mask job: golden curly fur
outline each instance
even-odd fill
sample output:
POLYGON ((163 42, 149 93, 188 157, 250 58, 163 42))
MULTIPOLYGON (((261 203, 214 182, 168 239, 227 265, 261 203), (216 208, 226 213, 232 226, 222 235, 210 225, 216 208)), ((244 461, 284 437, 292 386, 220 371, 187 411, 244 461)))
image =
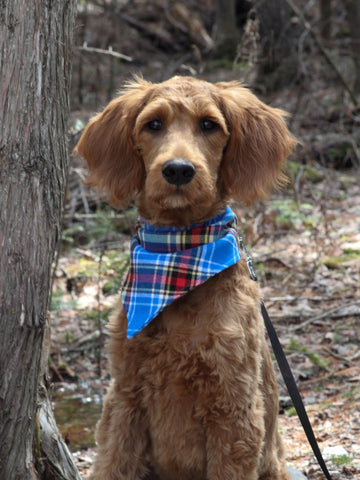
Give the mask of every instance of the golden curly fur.
MULTIPOLYGON (((277 431, 277 389, 272 363, 265 339, 257 284, 250 280, 246 265, 242 260, 165 308, 150 324, 132 339, 126 339, 127 320, 120 302, 110 322, 110 340, 109 347, 112 381, 97 430, 98 454, 91 478, 98 480, 287 480, 281 441, 277 431)), ((106 191, 112 204, 124 205, 135 198, 139 214, 154 224, 181 226, 205 220, 220 212, 231 199, 249 204, 266 196, 272 187, 283 183, 282 166, 296 142, 288 132, 283 111, 265 105, 247 89, 235 82, 212 84, 189 77, 175 77, 160 84, 153 84, 137 78, 99 114, 90 120, 77 146, 77 151, 87 160, 89 167, 88 183, 106 191), (186 184, 170 184, 163 175, 164 163, 173 159, 184 159, 193 165, 195 174, 186 184)))

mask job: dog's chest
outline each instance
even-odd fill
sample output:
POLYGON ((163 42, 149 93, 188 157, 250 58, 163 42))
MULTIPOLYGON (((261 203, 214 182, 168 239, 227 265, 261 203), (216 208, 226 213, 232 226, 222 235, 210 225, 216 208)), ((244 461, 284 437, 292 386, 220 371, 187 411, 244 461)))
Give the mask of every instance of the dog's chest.
MULTIPOLYGON (((146 410, 152 447, 153 461, 161 478, 206 479, 206 451, 207 433, 210 419, 235 416, 233 399, 244 396, 243 386, 248 385, 254 389, 259 367, 256 360, 251 364, 255 352, 249 352, 249 347, 259 353, 261 333, 258 316, 253 312, 257 297, 250 299, 244 288, 239 288, 239 283, 230 272, 210 280, 164 310, 144 335, 141 342, 143 355, 147 357, 139 372, 141 376, 143 405, 146 410), (244 361, 249 369, 244 371, 244 361)), ((250 390, 244 394, 251 396, 250 390)))
POLYGON ((122 352, 121 373, 123 381, 138 399, 140 408, 144 412, 151 445, 151 464, 155 466, 159 478, 164 479, 203 480, 206 476, 208 431, 215 422, 230 422, 239 415, 244 403, 238 406, 234 399, 251 399, 258 388, 261 352, 261 340, 263 336, 263 323, 259 314, 259 301, 257 287, 243 272, 242 266, 238 264, 212 278, 169 306, 143 330, 116 350, 122 352))
POLYGON ((206 419, 210 416, 210 412, 221 395, 219 377, 217 373, 216 360, 209 355, 209 348, 203 344, 200 348, 194 340, 180 342, 175 349, 174 344, 168 345, 153 351, 154 355, 151 360, 151 365, 144 369, 143 386, 143 400, 146 410, 151 442, 152 464, 161 479, 172 479, 177 478, 185 480, 206 479, 206 419))
POLYGON ((187 358, 182 353, 165 349, 158 355, 144 384, 143 393, 144 404, 146 408, 150 439, 151 439, 152 463, 161 479, 169 479, 180 478, 185 480, 206 479, 206 431, 205 420, 208 414, 208 406, 217 395, 218 383, 215 379, 211 380, 211 368, 195 352, 187 358))

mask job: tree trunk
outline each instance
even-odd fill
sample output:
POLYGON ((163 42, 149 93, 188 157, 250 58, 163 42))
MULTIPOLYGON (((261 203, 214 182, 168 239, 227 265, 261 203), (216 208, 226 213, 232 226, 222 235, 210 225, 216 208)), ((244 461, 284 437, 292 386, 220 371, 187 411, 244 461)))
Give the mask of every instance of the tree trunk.
POLYGON ((235 58, 240 35, 236 25, 236 4, 235 0, 215 0, 216 14, 216 25, 217 29, 215 53, 217 57, 226 58, 233 60, 235 58))
POLYGON ((52 409, 51 402, 48 395, 48 362, 50 350, 50 326, 49 321, 47 321, 44 334, 40 372, 40 377, 38 393, 38 408, 35 426, 34 445, 35 467, 39 478, 43 480, 81 480, 81 476, 78 472, 67 446, 62 439, 61 434, 57 426, 52 409))
POLYGON ((269 0, 267 1, 257 0, 255 4, 255 9, 257 13, 260 25, 261 51, 261 58, 259 72, 262 80, 268 82, 268 88, 276 88, 289 81, 297 74, 298 58, 297 47, 301 29, 292 20, 293 12, 287 0, 269 0))
POLYGON ((345 2, 347 13, 348 22, 350 31, 352 51, 352 55, 354 63, 355 68, 355 72, 354 91, 356 95, 360 95, 360 54, 359 56, 360 48, 360 0, 346 0, 345 2))
POLYGON ((331 0, 319 0, 320 10, 320 30, 321 36, 323 40, 327 41, 330 39, 331 33, 331 14, 332 16, 331 0))
POLYGON ((33 450, 34 431, 37 417, 37 399, 42 349, 46 325, 52 260, 60 233, 60 222, 68 163, 66 144, 66 118, 69 110, 68 97, 70 74, 70 53, 76 4, 75 0, 30 1, 12 0, 0 3, 0 78, 0 292, 0 478, 6 480, 25 480, 39 477, 35 469, 33 450))

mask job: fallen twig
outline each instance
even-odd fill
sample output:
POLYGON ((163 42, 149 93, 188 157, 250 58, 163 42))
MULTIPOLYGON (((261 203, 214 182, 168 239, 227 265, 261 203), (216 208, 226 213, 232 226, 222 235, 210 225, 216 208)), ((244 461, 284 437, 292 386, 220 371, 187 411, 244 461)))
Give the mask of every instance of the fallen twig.
POLYGON ((338 354, 334 352, 329 348, 325 348, 327 347, 323 348, 323 351, 327 353, 337 360, 341 360, 344 363, 354 366, 356 366, 356 362, 352 361, 351 359, 344 356, 338 354))
POLYGON ((79 46, 75 47, 76 49, 77 50, 84 51, 92 53, 96 53, 113 56, 113 57, 121 59, 130 62, 134 61, 132 57, 131 57, 118 52, 114 51, 110 45, 107 50, 93 47, 89 47, 86 42, 82 45, 84 46, 79 46))
MULTIPOLYGON (((337 370, 331 371, 325 375, 324 376, 312 378, 305 380, 302 381, 302 384, 304 387, 312 384, 317 383, 319 384, 323 382, 328 380, 330 378, 339 375, 343 375, 344 369, 342 368, 341 370, 337 370)), ((350 370, 356 368, 356 369, 359 367, 353 366, 345 370, 350 370)))
POLYGON ((263 262, 262 263, 274 262, 278 263, 283 266, 287 268, 288 269, 292 269, 293 267, 289 264, 287 263, 279 257, 271 256, 270 256, 261 261, 263 262))
MULTIPOLYGON (((344 305, 340 305, 323 313, 316 316, 312 316, 310 315, 308 319, 301 323, 297 325, 292 326, 291 329, 293 331, 301 329, 309 324, 317 322, 324 318, 329 318, 334 319, 347 317, 349 316, 360 315, 360 310, 355 312, 351 312, 341 313, 337 315, 333 315, 341 310, 346 310, 351 307, 355 305, 360 305, 360 300, 358 301, 350 302, 344 305)), ((304 317, 304 315, 296 314, 294 316, 304 317)))

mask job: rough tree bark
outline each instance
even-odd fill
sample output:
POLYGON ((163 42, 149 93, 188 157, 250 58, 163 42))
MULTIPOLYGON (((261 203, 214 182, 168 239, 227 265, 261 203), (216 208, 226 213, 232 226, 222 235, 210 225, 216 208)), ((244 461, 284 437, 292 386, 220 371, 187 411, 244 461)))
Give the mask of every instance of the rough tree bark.
POLYGON ((34 433, 38 411, 38 390, 44 334, 46 330, 52 260, 60 233, 60 222, 68 163, 66 144, 66 118, 69 110, 68 97, 70 74, 70 53, 76 5, 76 0, 5 0, 0 3, 0 252, 0 478, 6 480, 23 480, 47 477, 37 472, 33 452, 34 433))

